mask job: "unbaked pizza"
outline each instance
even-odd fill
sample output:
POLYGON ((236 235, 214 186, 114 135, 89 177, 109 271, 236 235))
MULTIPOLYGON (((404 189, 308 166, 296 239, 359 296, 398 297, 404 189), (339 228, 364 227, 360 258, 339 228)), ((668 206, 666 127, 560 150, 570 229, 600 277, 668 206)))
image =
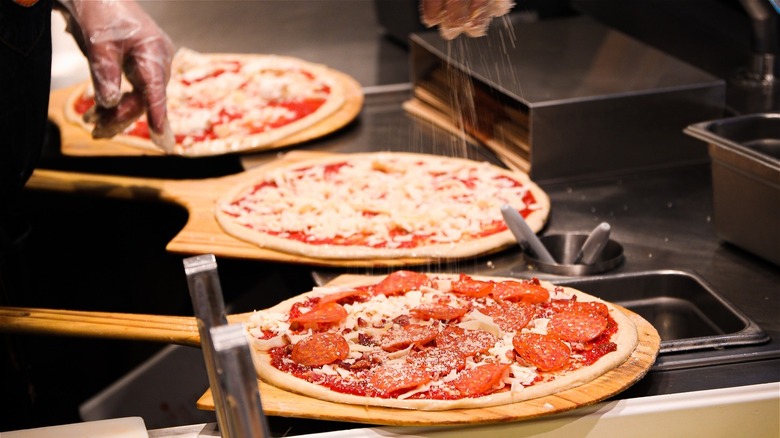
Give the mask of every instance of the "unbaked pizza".
POLYGON ((447 274, 429 274, 404 270, 339 287, 321 287, 251 315, 245 326, 252 341, 258 377, 274 386, 322 400, 356 405, 429 410, 443 410, 504 405, 553 394, 588 383, 624 363, 638 345, 637 327, 619 308, 580 291, 533 279, 494 278, 447 274))
POLYGON ((255 173, 221 197, 215 207, 216 220, 226 233, 247 242, 280 252, 324 259, 376 259, 421 258, 454 259, 486 254, 517 243, 501 216, 501 206, 507 204, 518 209, 534 231, 539 231, 546 222, 550 208, 549 198, 526 174, 508 170, 487 162, 436 155, 398 152, 371 153, 335 154, 273 166, 255 173))
MULTIPOLYGON (((176 143, 172 153, 185 156, 205 156, 259 149, 309 128, 332 115, 345 104, 345 90, 337 73, 325 66, 286 56, 251 54, 224 54, 202 53, 180 48, 172 62, 170 80, 167 87, 167 101, 168 115, 176 143)), ((64 113, 67 120, 90 132, 94 126, 84 118, 95 104, 94 90, 89 82, 75 89, 67 100, 64 113)), ((148 123, 143 115, 112 140, 122 144, 143 149, 160 150, 150 139, 148 123)))

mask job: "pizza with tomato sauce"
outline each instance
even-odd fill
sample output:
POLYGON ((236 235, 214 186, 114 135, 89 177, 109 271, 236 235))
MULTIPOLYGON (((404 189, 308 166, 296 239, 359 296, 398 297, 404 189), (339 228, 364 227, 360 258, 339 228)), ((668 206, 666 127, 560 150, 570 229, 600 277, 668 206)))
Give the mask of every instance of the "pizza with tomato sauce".
POLYGON ((436 155, 400 152, 377 152, 373 153, 336 154, 275 166, 267 171, 262 169, 227 193, 216 203, 216 219, 226 233, 264 248, 321 259, 463 258, 493 252, 516 244, 516 240, 506 225, 500 211, 503 204, 511 205, 521 213, 534 231, 540 231, 549 216, 550 204, 548 196, 523 173, 508 170, 486 162, 436 155))
MULTIPOLYGON (((307 129, 338 111, 346 101, 344 88, 336 72, 325 66, 286 56, 251 54, 224 54, 202 53, 183 48, 178 51, 172 62, 170 80, 167 87, 167 101, 168 115, 176 142, 172 154, 197 157, 259 149, 307 129)), ((88 115, 95 104, 94 91, 90 82, 74 89, 67 101, 64 113, 66 119, 91 133, 93 128, 88 115)), ((146 116, 143 115, 112 140, 119 143, 144 149, 160 150, 151 140, 146 116)))
POLYGON ((247 334, 252 340, 256 366, 260 378, 277 387, 326 401, 358 405, 427 410, 443 410, 504 405, 550 395, 588 383, 624 363, 638 345, 637 327, 621 310, 611 304, 574 289, 557 286, 534 279, 493 278, 446 274, 428 274, 404 270, 346 286, 317 288, 266 310, 254 312, 246 323, 247 334))

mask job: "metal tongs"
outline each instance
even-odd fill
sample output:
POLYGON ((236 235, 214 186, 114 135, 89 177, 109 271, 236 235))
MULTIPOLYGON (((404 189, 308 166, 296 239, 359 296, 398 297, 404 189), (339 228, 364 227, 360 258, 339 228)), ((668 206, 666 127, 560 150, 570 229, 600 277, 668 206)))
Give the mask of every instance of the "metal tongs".
POLYGON ((253 362, 242 324, 232 324, 228 325, 223 296, 214 255, 203 255, 188 258, 183 261, 198 328, 200 339, 221 436, 232 438, 264 438, 270 436, 266 418, 263 412, 256 380, 253 362))

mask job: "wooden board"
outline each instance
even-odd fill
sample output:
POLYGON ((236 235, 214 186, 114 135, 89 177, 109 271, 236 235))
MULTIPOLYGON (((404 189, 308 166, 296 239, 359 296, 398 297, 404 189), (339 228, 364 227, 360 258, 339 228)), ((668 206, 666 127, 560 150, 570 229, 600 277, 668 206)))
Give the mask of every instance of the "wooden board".
MULTIPOLYGON (((90 133, 85 131, 80 127, 70 122, 65 118, 64 109, 69 96, 81 84, 52 91, 49 104, 49 118, 60 128, 61 140, 61 154, 69 156, 91 157, 96 156, 158 156, 165 155, 162 151, 138 148, 122 144, 110 139, 93 139, 90 133)), ((330 70, 343 84, 346 100, 340 109, 327 118, 304 130, 268 145, 239 152, 248 153, 278 149, 310 141, 330 134, 342 128, 356 118, 362 109, 364 101, 364 94, 361 85, 352 77, 341 72, 330 70)))
MULTIPOLYGON (((263 409, 266 415, 363 423, 381 425, 410 426, 459 425, 519 421, 559 413, 600 402, 625 390, 641 379, 652 368, 660 348, 660 336, 654 327, 639 315, 617 305, 636 325, 638 332, 638 346, 627 360, 621 365, 587 384, 552 395, 501 406, 443 411, 427 411, 352 405, 324 401, 287 391, 258 380, 258 388, 260 392, 263 409)), ((208 389, 197 402, 197 408, 205 410, 214 410, 214 403, 211 393, 208 389)), ((333 280, 330 284, 346 283, 359 276, 345 275, 333 280)))
MULTIPOLYGON (((258 387, 266 415, 373 424, 417 426, 474 424, 518 421, 562 412, 596 403, 620 393, 641 379, 652 367, 660 349, 660 336, 653 326, 639 315, 617 305, 634 322, 638 331, 638 346, 624 363, 587 384, 552 395, 502 406, 444 411, 424 411, 351 405, 323 401, 287 391, 258 380, 258 387)), ((0 308, 0 332, 33 333, 44 335, 77 336, 117 339, 143 340, 199 346, 200 342, 195 318, 155 315, 146 315, 22 308, 0 308)), ((341 275, 327 284, 332 285, 362 283, 371 277, 356 275, 341 275)), ((197 402, 197 407, 204 410, 214 410, 214 402, 210 391, 206 391, 197 402)), ((246 322, 251 313, 228 315, 229 323, 246 322)))
MULTIPOLYGON (((396 267, 428 264, 447 260, 430 258, 348 259, 324 259, 286 253, 260 247, 227 235, 217 222, 214 213, 215 205, 220 196, 235 185, 255 180, 258 174, 276 167, 326 154, 322 152, 302 151, 291 151, 278 159, 239 174, 198 180, 175 180, 78 173, 38 169, 33 173, 25 188, 91 194, 118 198, 159 200, 178 204, 186 208, 189 214, 188 220, 183 229, 167 244, 166 249, 171 252, 190 255, 210 253, 217 256, 333 267, 396 267)), ((512 242, 491 252, 501 251, 512 245, 512 242)))

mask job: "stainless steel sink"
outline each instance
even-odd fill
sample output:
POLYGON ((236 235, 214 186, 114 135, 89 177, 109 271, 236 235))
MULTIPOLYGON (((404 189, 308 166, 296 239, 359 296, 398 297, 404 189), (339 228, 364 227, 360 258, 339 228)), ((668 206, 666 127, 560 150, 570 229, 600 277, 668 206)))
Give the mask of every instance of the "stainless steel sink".
POLYGON ((661 353, 680 352, 707 349, 720 349, 731 346, 758 344, 769 341, 769 337, 761 328, 721 296, 701 278, 692 273, 671 270, 627 273, 553 281, 557 284, 569 286, 625 307, 639 314, 657 329, 661 338, 661 353))

